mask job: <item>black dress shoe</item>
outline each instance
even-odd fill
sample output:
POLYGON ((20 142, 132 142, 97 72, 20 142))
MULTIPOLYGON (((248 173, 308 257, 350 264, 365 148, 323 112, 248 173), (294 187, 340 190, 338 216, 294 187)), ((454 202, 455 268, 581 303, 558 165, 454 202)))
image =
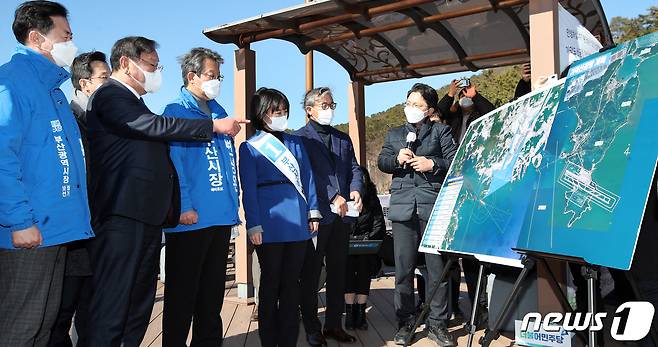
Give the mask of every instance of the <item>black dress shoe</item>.
POLYGON ((334 329, 327 329, 323 330, 323 335, 324 333, 325 338, 335 340, 341 343, 352 343, 356 342, 356 338, 353 336, 348 334, 341 328, 338 328, 334 329))
POLYGON ((322 333, 318 332, 307 334, 306 333, 306 338, 308 343, 313 347, 316 347, 327 346, 327 343, 325 337, 322 333))
POLYGON ((427 333, 427 338, 434 342, 438 345, 442 347, 455 347, 455 342, 454 338, 450 333, 447 328, 431 326, 427 328, 428 335, 427 333))
POLYGON ((404 345, 407 338, 409 337, 410 343, 414 336, 408 336, 415 334, 412 330, 415 322, 412 320, 407 322, 400 322, 398 325, 398 329, 394 337, 394 343, 397 345, 404 345))

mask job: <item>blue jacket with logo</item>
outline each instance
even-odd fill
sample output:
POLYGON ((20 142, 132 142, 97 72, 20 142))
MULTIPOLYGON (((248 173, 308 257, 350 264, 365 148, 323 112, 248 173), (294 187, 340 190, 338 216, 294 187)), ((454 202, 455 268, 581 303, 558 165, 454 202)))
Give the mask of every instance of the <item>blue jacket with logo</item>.
POLYGON ((70 78, 68 73, 41 55, 23 45, 19 45, 9 62, 0 67, 0 193, 0 248, 13 249, 12 233, 35 225, 39 228, 43 238, 42 247, 57 245, 77 240, 93 237, 87 197, 85 162, 79 130, 64 93, 60 89, 61 84, 70 78))
MULTIPOLYGON (((179 225, 175 228, 165 229, 164 232, 179 232, 202 229, 212 226, 227 226, 240 224, 238 213, 239 201, 239 188, 235 149, 233 139, 227 135, 219 134, 214 134, 211 142, 175 142, 170 144, 170 156, 178 174, 181 194, 181 213, 192 210, 196 211, 199 217, 197 223, 192 225, 179 225)), ((197 101, 186 88, 182 86, 179 98, 165 107, 163 115, 181 118, 195 119, 210 118, 199 107, 197 101)), ((208 105, 211 111, 213 120, 228 117, 226 110, 214 100, 209 100, 208 105)))

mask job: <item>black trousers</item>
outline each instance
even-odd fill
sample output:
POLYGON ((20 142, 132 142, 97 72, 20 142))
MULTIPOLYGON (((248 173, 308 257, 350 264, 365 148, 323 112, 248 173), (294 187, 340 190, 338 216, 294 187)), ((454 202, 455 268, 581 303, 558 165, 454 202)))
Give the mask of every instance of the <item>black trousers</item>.
POLYGON ((348 257, 346 269, 346 280, 345 293, 352 293, 360 295, 369 295, 373 258, 374 257, 374 261, 378 261, 377 255, 350 255, 348 257))
POLYGON ((50 338, 49 347, 72 347, 73 343, 69 334, 74 315, 76 316, 74 322, 78 339, 78 344, 83 345, 86 338, 89 303, 91 295, 91 276, 65 276, 63 284, 61 304, 53 330, 50 338))
POLYGON ((136 347, 140 345, 148 326, 155 299, 159 254, 162 235, 161 226, 153 226, 134 220, 118 216, 111 216, 95 230, 96 237, 89 242, 88 249, 93 273, 92 280, 92 295, 90 303, 87 335, 89 340, 84 346, 96 347, 113 346, 136 347))
POLYGON ((14 250, 0 249, 0 347, 42 347, 47 346, 53 325, 55 321, 60 303, 66 255, 66 246, 54 246, 25 250, 14 250))
POLYGON ((256 247, 259 263, 261 268, 258 311, 259 334, 262 347, 296 347, 299 330, 299 309, 301 288, 299 280, 307 247, 307 241, 298 242, 265 243, 256 247))
MULTIPOLYGON (((394 303, 397 317, 400 325, 410 321, 415 316, 414 273, 417 263, 417 255, 419 243, 427 222, 414 215, 411 221, 393 222, 394 251, 395 255, 395 280, 394 303)), ((451 314, 448 302, 450 289, 446 278, 440 285, 439 289, 430 303, 430 311, 428 319, 429 324, 436 327, 446 327, 451 314)), ((442 256, 437 254, 424 254, 428 277, 426 281, 426 295, 430 294, 432 286, 443 270, 445 262, 442 256)))
MULTIPOLYGON (((317 315, 318 311, 318 288, 323 259, 325 259, 327 277, 326 282, 326 298, 325 329, 333 329, 342 328, 342 316, 344 307, 345 275, 348 251, 350 224, 345 224, 340 218, 336 218, 331 224, 320 225, 317 240, 317 249, 315 249, 311 241, 307 242, 307 249, 301 276, 302 292, 301 311, 305 330, 308 334, 319 332, 322 327, 317 315)), ((262 286, 265 281, 260 281, 262 286)))
POLYGON ((185 347, 192 320, 194 319, 191 346, 222 346, 223 332, 221 315, 226 279, 226 269, 231 231, 231 226, 216 226, 193 231, 166 233, 166 253, 165 268, 166 278, 163 319, 163 347, 185 347))

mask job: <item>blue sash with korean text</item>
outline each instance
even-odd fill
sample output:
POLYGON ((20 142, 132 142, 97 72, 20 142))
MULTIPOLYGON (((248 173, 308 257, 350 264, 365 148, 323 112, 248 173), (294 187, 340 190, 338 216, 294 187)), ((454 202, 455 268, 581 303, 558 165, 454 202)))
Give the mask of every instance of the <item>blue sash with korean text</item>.
POLYGON ((303 191, 303 189, 298 162, 294 156, 282 142, 270 133, 263 131, 258 131, 254 136, 247 141, 255 149, 272 163, 296 188, 298 192, 305 201, 307 200, 303 191))

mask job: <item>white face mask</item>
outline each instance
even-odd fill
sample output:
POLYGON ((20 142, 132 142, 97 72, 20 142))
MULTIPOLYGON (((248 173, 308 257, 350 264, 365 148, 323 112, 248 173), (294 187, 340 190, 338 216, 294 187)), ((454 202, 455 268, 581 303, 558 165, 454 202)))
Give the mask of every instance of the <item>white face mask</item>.
POLYGON ((219 96, 221 83, 218 79, 212 79, 214 80, 203 81, 201 85, 201 88, 205 95, 211 100, 215 99, 219 96))
POLYGON ((74 44, 72 40, 61 42, 55 43, 51 40, 44 36, 40 34, 44 38, 52 43, 52 48, 50 53, 54 60, 56 64, 61 67, 66 67, 71 65, 78 52, 78 47, 74 44))
POLYGON ((408 123, 415 124, 421 121, 426 117, 425 112, 421 110, 418 108, 410 106, 405 106, 404 111, 406 118, 408 123))
POLYGON ((459 101, 459 103, 460 107, 465 108, 469 108, 473 106, 473 102, 471 98, 467 97, 462 97, 459 101))
POLYGON ((325 109, 327 110, 320 110, 318 111, 317 122, 322 125, 330 125, 333 119, 334 115, 334 110, 330 108, 325 109))
POLYGON ((133 60, 129 60, 143 73, 145 80, 143 83, 139 81, 132 76, 131 78, 141 85, 145 92, 149 93, 153 93, 157 92, 160 88, 162 84, 162 76, 161 72, 158 68, 153 72, 146 72, 137 64, 133 60))
POLYGON ((288 127, 288 114, 284 114, 282 115, 277 117, 273 117, 269 116, 267 117, 269 118, 271 123, 270 124, 266 124, 269 129, 276 132, 277 131, 285 131, 288 127))

